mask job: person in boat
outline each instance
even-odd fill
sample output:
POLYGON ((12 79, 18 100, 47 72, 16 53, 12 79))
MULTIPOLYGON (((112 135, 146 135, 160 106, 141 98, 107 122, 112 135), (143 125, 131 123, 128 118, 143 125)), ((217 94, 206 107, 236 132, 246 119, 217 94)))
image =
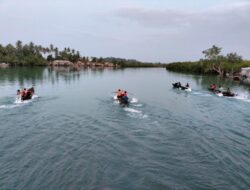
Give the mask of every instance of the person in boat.
POLYGON ((173 86, 176 88, 180 88, 181 87, 181 83, 179 82, 175 82, 177 83, 173 83, 173 86))
POLYGON ((217 88, 215 84, 212 84, 210 87, 211 90, 215 91, 216 89, 217 88))
POLYGON ((26 100, 31 99, 34 93, 34 88, 33 87, 27 90, 25 87, 24 89, 21 93, 20 91, 21 98, 22 100, 26 100))
POLYGON ((18 88, 17 93, 17 99, 21 99, 21 92, 18 88))
POLYGON ((222 92, 224 96, 228 96, 232 97, 236 95, 232 92, 231 92, 230 88, 227 88, 227 90, 223 92, 222 92))
POLYGON ((186 85, 186 88, 189 88, 190 86, 188 82, 186 85))
POLYGON ((27 91, 25 87, 22 92, 22 99, 24 99, 26 97, 27 91))
POLYGON ((128 96, 127 91, 124 91, 122 94, 121 98, 120 99, 120 103, 127 104, 128 104, 128 96))
POLYGON ((219 90, 220 92, 224 91, 224 87, 223 86, 219 86, 219 90))
POLYGON ((122 94, 122 99, 126 101, 128 100, 128 96, 127 91, 123 91, 125 92, 122 94))
POLYGON ((35 92, 34 87, 32 87, 29 89, 32 95, 34 95, 35 92))
POLYGON ((122 97, 123 91, 120 89, 118 89, 116 93, 116 95, 118 99, 122 97))
POLYGON ((30 87, 32 88, 28 89, 28 93, 31 95, 29 95, 31 99, 32 97, 33 96, 35 92, 34 87, 30 87))
POLYGON ((33 98, 32 97, 32 93, 30 89, 28 89, 26 94, 26 98, 29 99, 33 98))

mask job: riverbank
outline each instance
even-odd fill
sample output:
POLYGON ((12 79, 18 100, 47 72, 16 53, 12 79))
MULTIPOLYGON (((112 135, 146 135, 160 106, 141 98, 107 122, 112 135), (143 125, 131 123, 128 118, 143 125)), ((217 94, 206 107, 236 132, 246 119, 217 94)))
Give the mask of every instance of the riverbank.
POLYGON ((0 68, 5 68, 9 67, 9 64, 7 63, 0 63, 0 68))
POLYGON ((48 62, 48 66, 53 67, 91 67, 110 68, 116 68, 135 67, 165 67, 165 65, 163 64, 143 63, 138 62, 134 63, 127 63, 124 61, 119 63, 119 62, 104 61, 100 62, 90 61, 78 61, 74 63, 66 60, 53 60, 55 61, 48 62))
POLYGON ((214 74, 218 75, 222 77, 225 76, 234 79, 241 80, 241 76, 245 78, 250 77, 250 73, 249 72, 246 76, 245 74, 241 74, 243 68, 248 69, 250 66, 250 61, 244 60, 241 56, 234 52, 228 53, 225 55, 221 54, 222 48, 218 47, 214 44, 212 47, 201 52, 204 54, 204 58, 201 58, 200 61, 192 62, 176 62, 166 65, 166 69, 170 71, 181 72, 183 72, 195 74, 214 74))
POLYGON ((80 52, 75 50, 68 47, 61 50, 57 47, 52 44, 49 45, 49 47, 44 47, 40 45, 37 45, 32 42, 23 45, 21 41, 17 41, 15 45, 9 44, 5 46, 0 44, 0 68, 5 68, 9 66, 52 66, 75 67, 116 67, 114 68, 121 67, 165 67, 165 64, 143 62, 133 59, 129 59, 110 57, 105 58, 101 57, 81 56, 80 52))
POLYGON ((78 61, 74 63, 70 61, 66 60, 53 60, 55 61, 50 61, 45 64, 42 65, 38 64, 34 64, 30 65, 22 64, 14 63, 16 64, 10 63, 0 63, 0 68, 17 67, 32 67, 36 66, 41 67, 67 67, 76 68, 87 67, 92 68, 96 67, 101 68, 154 68, 159 67, 163 68, 167 65, 166 64, 162 64, 146 63, 134 63, 136 64, 130 63, 122 63, 102 62, 96 62, 88 61, 82 62, 84 61, 78 61))
MULTIPOLYGON (((171 63, 166 65, 166 69, 170 71, 178 72, 183 73, 197 74, 201 74, 203 75, 205 74, 218 75, 218 73, 214 71, 212 67, 210 62, 204 61, 198 61, 194 62, 177 62, 171 63)), ((249 81, 247 77, 242 74, 242 68, 245 68, 250 67, 250 61, 246 60, 245 60, 240 63, 236 64, 234 64, 224 63, 221 68, 222 71, 223 69, 223 77, 226 77, 231 79, 232 80, 240 81, 246 84, 250 84, 250 79, 249 81)))
MULTIPOLYGON (((194 62, 176 62, 170 63, 166 65, 166 69, 170 71, 181 72, 196 74, 217 74, 213 69, 210 62, 205 61, 198 61, 194 62)), ((227 73, 231 75, 233 70, 233 74, 238 74, 240 73, 242 68, 249 67, 250 67, 250 61, 246 60, 245 60, 238 64, 229 64, 225 63, 222 67, 222 70, 223 68, 225 76, 227 73)))

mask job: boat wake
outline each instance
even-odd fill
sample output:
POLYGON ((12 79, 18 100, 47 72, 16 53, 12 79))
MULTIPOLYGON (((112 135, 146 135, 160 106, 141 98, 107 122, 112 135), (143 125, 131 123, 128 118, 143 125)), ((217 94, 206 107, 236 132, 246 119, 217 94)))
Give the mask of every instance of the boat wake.
POLYGON ((124 108, 125 111, 132 113, 141 113, 143 112, 132 108, 124 108))
POLYGON ((142 111, 132 108, 128 108, 128 107, 123 109, 127 112, 129 113, 127 115, 134 118, 142 118, 143 119, 148 118, 148 115, 144 114, 143 113, 142 111))
POLYGON ((10 109, 21 106, 19 105, 0 105, 0 109, 10 109))
POLYGON ((248 94, 238 94, 233 98, 240 100, 249 100, 248 94))
MULTIPOLYGON (((141 104, 137 103, 140 101, 137 98, 133 97, 131 99, 130 97, 130 102, 129 107, 124 107, 124 111, 126 111, 128 116, 135 118, 145 118, 149 117, 145 114, 140 110, 139 111, 138 108, 143 106, 143 104, 139 103, 141 104), (136 107, 137 109, 135 109, 136 107)), ((116 95, 115 97, 114 95, 113 99, 115 104, 119 104, 119 102, 116 95)))
POLYGON ((14 103, 15 104, 26 104, 31 102, 35 99, 38 98, 38 95, 33 95, 32 98, 33 99, 27 100, 22 101, 20 97, 16 97, 16 99, 14 103))
POLYGON ((246 102, 250 102, 250 97, 248 93, 239 93, 234 96, 235 97, 229 97, 225 96, 224 97, 222 93, 216 93, 212 94, 204 92, 192 92, 193 95, 201 96, 205 97, 214 96, 212 95, 219 97, 227 98, 232 99, 234 99, 246 102))
POLYGON ((204 97, 209 97, 213 95, 207 93, 201 92, 192 92, 193 95, 203 96, 204 97))
POLYGON ((234 97, 233 98, 237 100, 245 102, 250 103, 250 101, 249 94, 244 93, 240 93, 238 94, 234 97))
POLYGON ((31 100, 27 100, 23 101, 18 97, 16 97, 15 101, 11 104, 0 105, 0 109, 10 109, 22 106, 23 105, 30 103, 35 99, 38 98, 38 95, 33 95, 31 100))
MULTIPOLYGON (((134 98, 130 98, 129 101, 130 104, 133 104, 138 103, 138 99, 134 98)), ((114 96, 113 98, 115 101, 115 103, 119 103, 117 96, 114 96)))
POLYGON ((131 103, 138 103, 138 99, 134 98, 132 98, 130 102, 131 103))

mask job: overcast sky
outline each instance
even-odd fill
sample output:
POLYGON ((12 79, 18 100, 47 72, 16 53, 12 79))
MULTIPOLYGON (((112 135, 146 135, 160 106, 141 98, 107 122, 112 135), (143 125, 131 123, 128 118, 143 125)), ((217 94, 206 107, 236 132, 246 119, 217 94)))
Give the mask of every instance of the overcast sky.
POLYGON ((107 57, 111 56, 151 62, 164 62, 197 60, 202 57, 202 51, 210 47, 214 44, 223 48, 223 53, 236 52, 241 55, 246 59, 250 59, 250 0, 246 1, 236 0, 70 0, 0 0, 0 43, 5 45, 20 40, 26 43, 32 41, 37 44, 48 45, 51 43, 61 48, 65 47, 70 47, 80 51, 81 55, 88 56, 107 57))

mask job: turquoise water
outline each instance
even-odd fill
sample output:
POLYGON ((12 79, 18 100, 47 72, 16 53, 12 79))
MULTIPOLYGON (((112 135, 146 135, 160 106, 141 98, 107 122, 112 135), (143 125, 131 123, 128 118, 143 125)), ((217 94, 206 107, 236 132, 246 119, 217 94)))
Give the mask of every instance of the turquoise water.
POLYGON ((106 189, 160 189, 250 189, 250 99, 249 88, 230 81, 212 76, 200 76, 171 73, 163 69, 90 70, 71 71, 62 68, 58 70, 39 68, 20 68, 16 69, 0 69, 0 190, 31 190, 106 189), (229 86, 239 95, 235 98, 219 97, 207 91, 208 85, 215 82, 229 86), (36 96, 33 100, 23 103, 15 103, 15 93, 18 88, 34 86, 36 91, 36 96), (126 89, 129 93, 132 102, 129 107, 122 107, 113 98, 113 91, 119 88, 126 89), (189 82, 192 88, 192 92, 186 92, 172 89, 171 83, 176 81, 189 82))

